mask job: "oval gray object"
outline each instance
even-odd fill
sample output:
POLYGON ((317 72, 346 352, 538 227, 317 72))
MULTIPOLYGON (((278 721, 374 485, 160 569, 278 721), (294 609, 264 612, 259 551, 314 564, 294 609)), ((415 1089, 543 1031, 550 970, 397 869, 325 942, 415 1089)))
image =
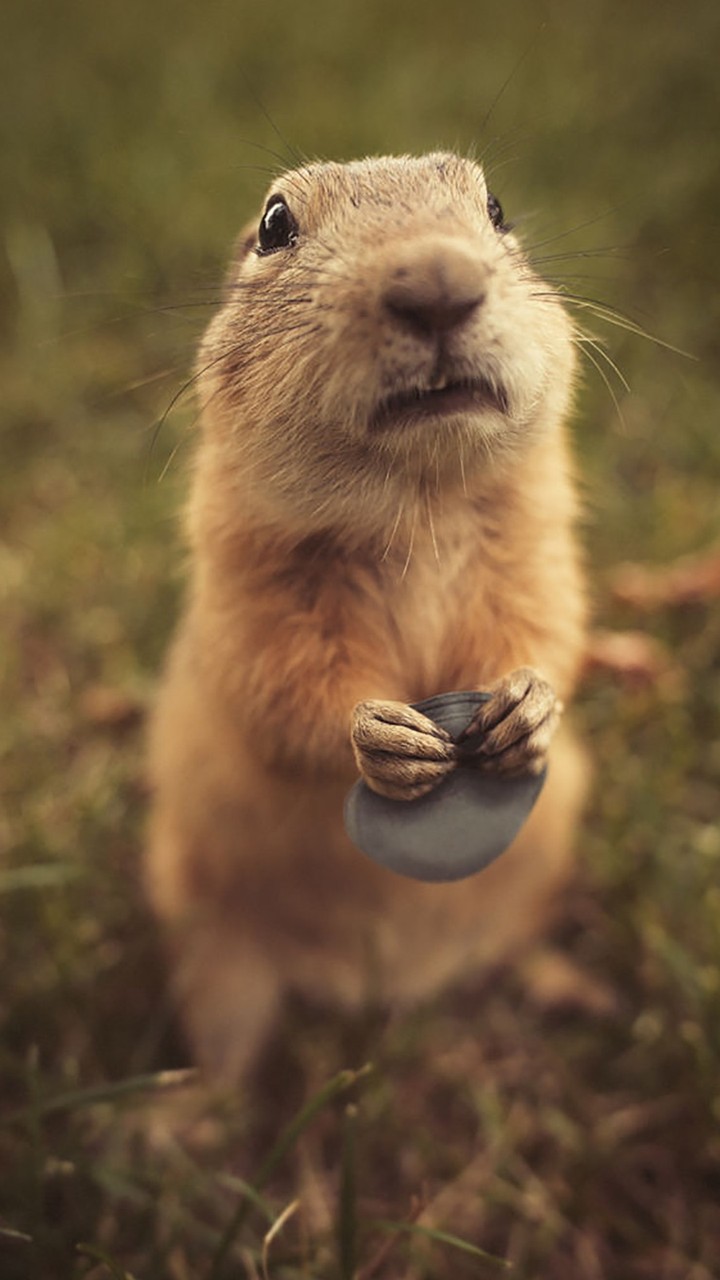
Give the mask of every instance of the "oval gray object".
MULTIPOLYGON (((345 828, 355 846, 381 865, 399 874, 427 882, 448 882, 471 876, 488 866, 510 845, 528 817, 544 784, 546 772, 510 779, 485 774, 462 763, 428 795, 412 801, 391 800, 374 792, 360 779, 347 795, 344 808, 345 828)), ((477 706, 489 699, 489 693, 460 691, 438 695, 413 705, 456 738, 469 723, 477 706)))

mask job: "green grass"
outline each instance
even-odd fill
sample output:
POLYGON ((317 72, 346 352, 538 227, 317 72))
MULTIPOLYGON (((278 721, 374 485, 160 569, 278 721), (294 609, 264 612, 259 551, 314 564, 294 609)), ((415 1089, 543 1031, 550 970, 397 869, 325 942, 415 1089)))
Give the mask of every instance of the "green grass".
POLYGON ((551 277, 614 306, 690 358, 597 323, 631 390, 611 377, 619 407, 589 365, 576 417, 597 617, 606 626, 639 623, 607 590, 612 567, 628 558, 659 564, 720 540, 718 155, 720 10, 711 0, 614 6, 610 0, 487 3, 321 0, 315 5, 204 4, 27 0, 4 15, 0 62, 5 132, 0 190, 1 669, 0 960, 0 1275, 5 1278, 177 1280, 272 1275, 276 1280, 494 1276, 505 1259, 517 1280, 707 1280, 720 1274, 720 609, 711 602, 642 621, 668 648, 681 679, 630 690, 596 677, 584 690, 577 715, 596 761, 596 787, 579 846, 579 870, 557 938, 574 962, 611 991, 612 1011, 543 1009, 511 974, 396 1023, 371 1014, 358 1025, 291 1009, 252 1099, 218 1099, 157 1073, 186 1065, 172 1021, 155 934, 138 885, 145 802, 141 723, 178 607, 184 558, 176 532, 195 410, 183 387, 233 237, 287 152, 257 97, 291 143, 309 154, 341 156, 448 145, 487 155, 495 191, 536 252, 551 277), (120 695, 117 717, 97 709, 103 689, 120 695), (303 1202, 264 1243, 268 1231, 300 1194, 303 1202), (195 1116, 177 1136, 179 1103, 195 1116), (372 1059, 371 1075, 337 1079, 372 1059))

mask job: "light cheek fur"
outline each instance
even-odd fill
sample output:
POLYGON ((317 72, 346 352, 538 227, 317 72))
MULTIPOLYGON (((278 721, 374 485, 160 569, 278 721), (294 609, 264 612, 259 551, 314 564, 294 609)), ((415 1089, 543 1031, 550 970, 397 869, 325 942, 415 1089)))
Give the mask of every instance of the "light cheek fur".
POLYGON ((351 847, 342 827, 342 797, 357 775, 350 738, 354 707, 372 699, 411 703, 445 690, 488 686, 518 668, 537 668, 565 703, 572 694, 584 642, 585 606, 582 569, 575 538, 576 500, 562 421, 571 395, 573 356, 570 325, 558 305, 535 297, 536 283, 511 243, 503 244, 484 213, 485 187, 478 167, 454 157, 433 156, 420 160, 378 159, 347 166, 315 166, 283 182, 302 226, 297 246, 267 259, 245 258, 200 351, 202 427, 187 515, 193 566, 187 604, 159 694, 149 747, 155 789, 147 861, 149 894, 166 929, 186 1025, 199 1058, 214 1075, 233 1080, 253 1061, 288 989, 352 1006, 374 998, 401 1005, 435 992, 458 974, 504 958, 539 930, 570 864, 571 842, 585 786, 584 757, 564 727, 552 742, 549 780, 531 820, 513 846, 489 871, 461 885, 425 886, 380 869, 351 847), (447 238, 479 257, 488 282, 484 305, 431 343, 392 320, 380 299, 396 267, 410 268, 414 235, 437 237, 436 260, 451 270, 447 238), (456 377, 498 378, 509 403, 371 430, 368 419, 387 392, 430 386, 432 360, 456 377), (421 226, 412 212, 427 207, 421 226))

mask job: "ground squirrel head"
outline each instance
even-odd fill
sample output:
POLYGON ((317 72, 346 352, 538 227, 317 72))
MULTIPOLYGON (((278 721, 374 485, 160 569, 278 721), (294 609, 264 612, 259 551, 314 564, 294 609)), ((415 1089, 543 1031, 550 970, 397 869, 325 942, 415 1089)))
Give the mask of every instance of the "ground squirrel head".
POLYGON ((566 409, 572 374, 572 331, 561 305, 533 272, 478 164, 447 152, 420 157, 380 157, 349 163, 314 163, 283 175, 271 187, 262 212, 241 236, 228 280, 224 305, 207 330, 198 362, 205 429, 231 474, 267 506, 306 530, 376 521, 384 526, 411 490, 423 496, 480 480, 555 425, 566 409))

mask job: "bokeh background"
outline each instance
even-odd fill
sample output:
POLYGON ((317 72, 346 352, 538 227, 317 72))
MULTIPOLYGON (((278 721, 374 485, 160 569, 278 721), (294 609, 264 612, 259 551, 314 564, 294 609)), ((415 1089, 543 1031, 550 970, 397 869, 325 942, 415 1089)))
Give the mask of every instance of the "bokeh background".
POLYGON ((720 547, 720 7, 712 0, 545 0, 318 0, 291 4, 222 0, 26 0, 4 8, 0 52, 3 145, 0 154, 0 602, 2 667, 0 865, 0 1275, 62 1278, 129 1274, 139 1280, 260 1276, 267 1227, 299 1193, 303 1203, 265 1252, 276 1277, 459 1277, 497 1274, 501 1258, 517 1278, 710 1280, 720 1274, 720 885, 720 611, 709 587, 649 611, 618 601, 612 582, 621 561, 660 566, 720 547), (598 670, 588 678, 576 714, 596 759, 596 788, 579 847, 579 870, 556 941, 566 959, 540 966, 532 983, 509 973, 395 1026, 374 1015, 359 1027, 292 1010, 253 1098, 182 1101, 156 1074, 184 1064, 137 875, 146 800, 141 727, 180 598, 184 557, 176 526, 196 423, 189 379, 195 343, 213 308, 231 240, 291 151, 336 158, 439 146, 484 156, 497 194, 549 279, 594 303, 580 315, 608 350, 586 358, 574 429, 587 506, 586 536, 599 627, 636 628, 661 647, 631 680, 598 670), (292 1111, 314 1096, 317 1115, 302 1118, 303 1137, 263 1167, 292 1111), (263 1199, 225 1236, 245 1178, 263 1181, 263 1199), (362 1082, 323 1086, 370 1056, 376 1072, 362 1082), (171 1116, 187 1104, 198 1113, 183 1138, 171 1116))

